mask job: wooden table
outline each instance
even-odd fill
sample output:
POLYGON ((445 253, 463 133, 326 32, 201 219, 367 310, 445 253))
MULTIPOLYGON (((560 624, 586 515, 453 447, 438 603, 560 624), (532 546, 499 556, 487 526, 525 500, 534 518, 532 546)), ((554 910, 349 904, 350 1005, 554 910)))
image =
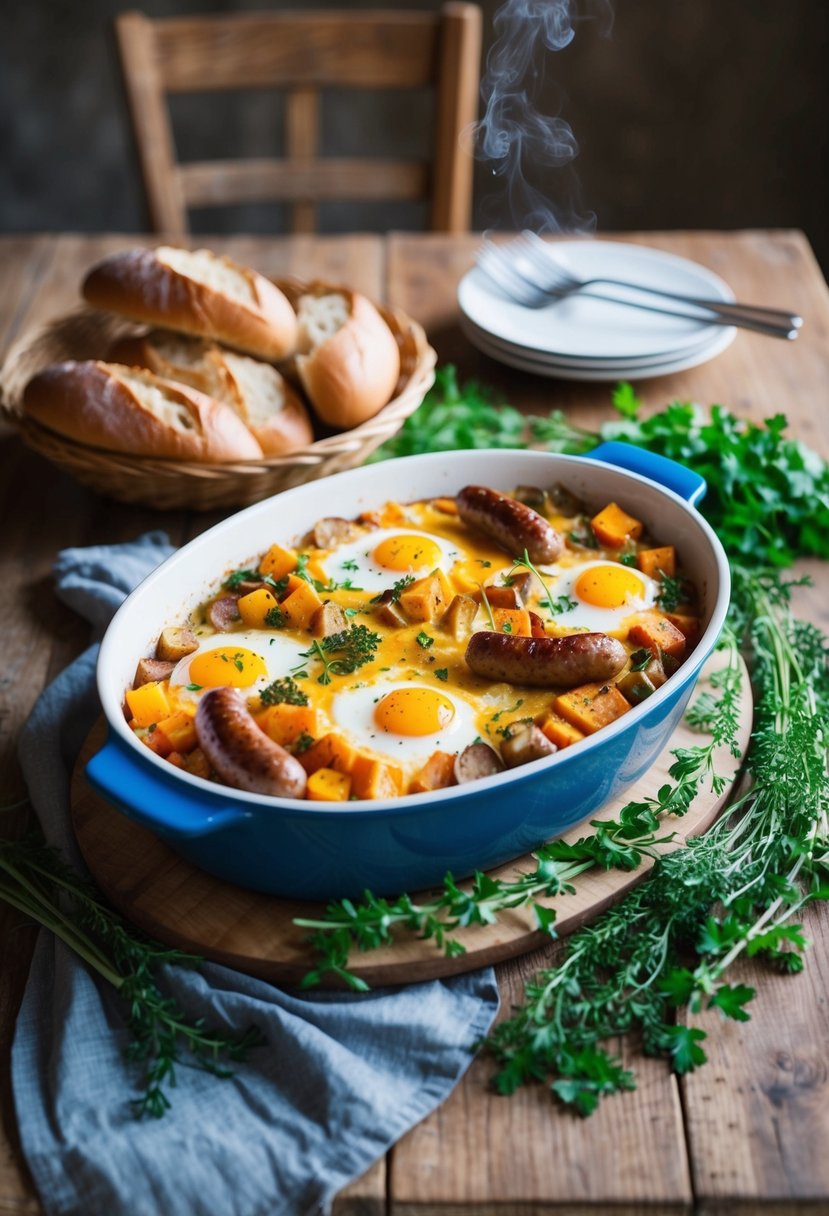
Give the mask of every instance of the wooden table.
MULTIPOLYGON (((338 1199, 337 1213, 527 1216, 688 1212, 785 1214, 829 1211, 829 1089, 825 1046, 829 1029, 827 916, 814 911, 805 918, 813 943, 803 975, 785 979, 745 964, 738 978, 761 988, 749 1024, 721 1023, 716 1015, 698 1019, 709 1031, 709 1065, 682 1080, 626 1044, 623 1054, 638 1075, 637 1091, 607 1100, 592 1118, 582 1122, 554 1105, 543 1087, 527 1088, 507 1100, 488 1091, 489 1062, 477 1060, 449 1099, 338 1199)), ((216 522, 212 516, 126 507, 101 500, 24 448, 12 431, 0 430, 0 517, 2 521, 3 657, 0 684, 0 802, 8 803, 22 792, 14 755, 16 734, 37 694, 88 643, 87 627, 51 593, 50 565, 63 546, 122 541, 152 527, 164 527, 178 544, 216 522)), ((756 421, 783 410, 796 435, 829 456, 825 417, 826 386, 829 382, 829 293, 804 237, 797 233, 740 232, 725 234, 649 234, 627 238, 692 257, 728 279, 739 298, 784 304, 805 314, 807 326, 794 346, 742 333, 728 351, 707 366, 640 385, 649 407, 677 398, 724 403, 756 421)), ((513 403, 536 411, 560 406, 581 424, 594 425, 610 415, 609 386, 546 381, 508 370, 472 350, 458 330, 454 286, 472 261, 475 238, 392 235, 388 236, 213 239, 211 246, 270 273, 343 281, 397 304, 424 323, 442 361, 502 388, 513 403)), ((97 258, 131 243, 122 236, 30 236, 0 239, 0 352, 25 328, 75 304, 82 270, 97 258)), ((9 1082, 9 1046, 35 932, 0 904, 0 1216, 34 1216, 40 1209, 19 1154, 9 1082)), ((521 998, 522 981, 550 959, 545 952, 502 967, 499 973, 504 1011, 521 998)), ((817 586, 798 605, 829 628, 829 572, 811 562, 817 586)))

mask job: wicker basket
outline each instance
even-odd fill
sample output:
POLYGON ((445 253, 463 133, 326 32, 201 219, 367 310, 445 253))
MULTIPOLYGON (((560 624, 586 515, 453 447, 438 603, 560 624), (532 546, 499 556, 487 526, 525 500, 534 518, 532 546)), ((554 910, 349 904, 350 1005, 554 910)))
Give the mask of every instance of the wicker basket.
MULTIPOLYGON (((179 508, 202 510, 247 505, 289 488, 360 464, 379 446, 394 434, 420 403, 433 382, 436 356, 421 326, 399 310, 379 307, 400 348, 401 373, 393 398, 377 415, 347 432, 330 435, 294 452, 257 461, 211 464, 132 456, 85 445, 57 434, 27 417, 22 407, 23 389, 30 378, 48 364, 61 361, 103 358, 113 341, 145 331, 147 326, 139 326, 115 315, 83 308, 56 318, 35 332, 27 333, 12 346, 0 374, 0 407, 28 445, 96 491, 120 501, 164 509, 179 508)), ((297 280, 277 280, 278 285, 293 299, 307 287, 297 280)))

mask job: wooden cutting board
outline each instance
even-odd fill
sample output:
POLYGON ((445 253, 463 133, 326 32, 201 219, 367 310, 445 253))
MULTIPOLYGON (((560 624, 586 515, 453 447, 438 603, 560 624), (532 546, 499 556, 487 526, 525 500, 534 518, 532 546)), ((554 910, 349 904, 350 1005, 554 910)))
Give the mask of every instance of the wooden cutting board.
MULTIPOLYGON (((105 726, 102 719, 89 735, 76 763, 71 788, 72 817, 79 845, 90 872, 112 903, 126 918, 160 941, 278 984, 295 984, 310 969, 313 959, 302 930, 293 925, 294 918, 320 916, 321 904, 282 899, 249 891, 206 874, 178 856, 167 844, 114 809, 89 788, 84 775, 86 761, 104 744, 105 726)), ((393 946, 353 956, 348 968, 374 986, 406 983, 470 971, 538 948, 547 938, 534 927, 532 909, 513 909, 501 915, 497 924, 460 930, 453 934, 467 947, 463 955, 447 959, 434 944, 411 935, 398 938, 393 946)), ((588 922, 643 879, 653 863, 647 858, 635 872, 588 871, 575 881, 575 893, 541 901, 556 909, 556 932, 562 937, 588 922)), ((663 849, 672 849, 709 828, 728 801, 741 764, 723 747, 715 755, 715 771, 726 778, 726 788, 718 797, 707 788, 699 793, 686 817, 666 822, 666 832, 675 831, 674 841, 663 849)), ((595 818, 612 819, 626 802, 652 796, 667 781, 673 748, 697 744, 702 739, 682 723, 652 768, 625 796, 607 805, 595 818)), ((753 719, 749 681, 745 674, 739 712, 740 753, 745 753, 753 719)), ((535 867, 530 854, 490 872, 502 880, 535 867)), ((723 663, 722 656, 715 655, 704 668, 694 696, 709 686, 710 676, 723 663)), ((575 840, 591 831, 586 825, 569 832, 563 839, 575 840)))

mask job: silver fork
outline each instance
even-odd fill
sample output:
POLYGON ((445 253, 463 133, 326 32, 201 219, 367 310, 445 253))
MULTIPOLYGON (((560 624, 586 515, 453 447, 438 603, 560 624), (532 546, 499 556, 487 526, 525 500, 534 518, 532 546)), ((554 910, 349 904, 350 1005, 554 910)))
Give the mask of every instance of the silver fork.
POLYGON ((504 245, 497 245, 485 238, 476 260, 482 271, 511 298, 528 308, 539 308, 578 293, 584 296, 646 311, 714 324, 740 327, 766 335, 792 340, 796 338, 803 319, 784 310, 690 297, 608 278, 578 279, 556 261, 554 252, 539 238, 529 232, 504 245), (694 312, 664 307, 658 304, 624 299, 584 289, 597 284, 622 286, 702 310, 694 312))

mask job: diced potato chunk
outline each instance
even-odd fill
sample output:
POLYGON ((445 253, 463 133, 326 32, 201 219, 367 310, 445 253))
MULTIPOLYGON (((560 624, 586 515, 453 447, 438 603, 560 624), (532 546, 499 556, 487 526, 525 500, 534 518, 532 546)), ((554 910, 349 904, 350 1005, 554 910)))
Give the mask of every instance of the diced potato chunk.
POLYGON ((133 682, 133 689, 151 682, 158 682, 169 678, 176 664, 171 660, 164 660, 143 658, 138 661, 133 682))
POLYGON ((170 707, 165 688, 160 683, 149 682, 136 689, 126 690, 126 701, 133 718, 139 727, 147 727, 170 716, 170 707))
POLYGON ((454 594, 443 572, 436 570, 429 575, 417 580, 401 592, 398 603, 409 622, 434 622, 442 616, 454 594))
POLYGON ((473 623, 478 611, 478 604, 471 596, 460 594, 454 596, 446 612, 441 620, 441 626, 449 632, 455 641, 460 642, 466 640, 471 632, 473 623))
POLYGON ((688 614, 672 613, 665 613, 666 619, 680 631, 684 636, 689 647, 693 647, 699 639, 701 631, 701 622, 699 618, 688 614))
POLYGON ((308 779, 306 790, 306 795, 309 800, 320 801, 347 801, 350 795, 351 785, 351 779, 348 775, 326 767, 322 767, 316 770, 308 779))
POLYGON ((315 590, 309 583, 302 581, 300 586, 295 589, 280 605, 289 624, 293 627, 299 629, 309 629, 311 621, 322 604, 322 600, 315 590))
POLYGON ((643 530, 642 522, 629 515, 618 506, 615 502, 611 502, 591 520, 591 526, 599 542, 609 548, 621 548, 627 539, 635 539, 640 536, 643 530))
POLYGON ((310 625, 310 631, 313 636, 319 638, 331 636, 341 632, 348 628, 348 619, 343 608, 333 602, 325 602, 315 612, 310 625))
POLYGON ((239 598, 237 606, 242 621, 251 628, 264 628, 266 624, 266 618, 269 612, 278 606, 276 598, 268 588, 259 588, 239 598))
POLYGON ((674 577, 676 572, 676 554, 674 546, 664 546, 655 548, 640 550, 637 556, 637 565, 639 570, 650 577, 657 578, 662 574, 674 577))
POLYGON ((630 710, 630 705, 614 685, 594 683, 574 689, 555 698, 554 707, 556 712, 579 730, 587 734, 592 734, 617 719, 630 710))
POLYGON ((169 627, 162 630, 156 646, 156 658, 160 660, 167 660, 177 662, 198 649, 198 642, 194 633, 188 628, 169 627))
POLYGON ((273 544, 260 561, 258 569, 261 574, 267 574, 277 580, 294 571, 297 565, 297 555, 294 550, 278 544, 273 544))
POLYGON ((507 767, 512 768, 554 754, 558 748, 534 723, 530 722, 519 726, 503 740, 500 747, 501 755, 507 767))

